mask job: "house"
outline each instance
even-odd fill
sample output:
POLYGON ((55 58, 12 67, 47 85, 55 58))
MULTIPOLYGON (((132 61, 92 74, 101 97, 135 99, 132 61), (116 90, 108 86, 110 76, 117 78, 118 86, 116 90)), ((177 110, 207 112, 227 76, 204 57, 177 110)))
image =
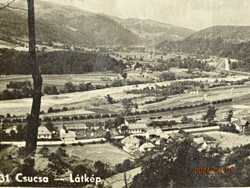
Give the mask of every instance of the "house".
POLYGON ((142 123, 132 123, 134 124, 129 124, 128 127, 128 133, 133 134, 140 134, 146 132, 147 128, 146 124, 142 123))
POLYGON ((160 137, 160 136, 162 133, 162 129, 159 127, 154 127, 156 128, 150 127, 149 126, 146 133, 146 137, 147 139, 156 137, 160 137))
POLYGON ((121 143, 125 146, 123 146, 123 150, 125 150, 125 151, 133 153, 133 152, 138 150, 140 145, 140 140, 133 135, 131 135, 127 137, 122 140, 121 139, 121 143))
POLYGON ((173 132, 163 132, 160 134, 160 138, 165 139, 167 139, 171 136, 169 135, 173 132))
POLYGON ((127 133, 132 134, 141 134, 147 131, 146 130, 147 128, 146 123, 142 122, 138 123, 129 123, 125 120, 124 124, 123 124, 118 127, 120 133, 122 133, 124 131, 123 127, 127 127, 127 129, 125 129, 127 133))
POLYGON ((12 130, 13 131, 16 133, 19 131, 17 131, 17 127, 15 126, 8 128, 4 130, 6 134, 10 134, 12 130))
POLYGON ((59 132, 60 136, 60 139, 63 141, 72 141, 76 139, 76 133, 73 131, 69 131, 64 128, 61 128, 59 132))
POLYGON ((51 139, 52 137, 52 133, 44 126, 39 126, 38 130, 38 134, 37 138, 40 139, 51 139))
POLYGON ((143 144, 139 147, 139 151, 142 152, 152 151, 155 147, 152 143, 148 142, 147 142, 143 144))
POLYGON ((241 132, 244 132, 249 129, 250 121, 244 118, 238 118, 240 119, 233 118, 232 122, 236 127, 237 130, 241 132))
POLYGON ((203 137, 196 137, 198 138, 193 138, 194 142, 198 145, 203 145, 201 144, 205 143, 205 141, 203 137))

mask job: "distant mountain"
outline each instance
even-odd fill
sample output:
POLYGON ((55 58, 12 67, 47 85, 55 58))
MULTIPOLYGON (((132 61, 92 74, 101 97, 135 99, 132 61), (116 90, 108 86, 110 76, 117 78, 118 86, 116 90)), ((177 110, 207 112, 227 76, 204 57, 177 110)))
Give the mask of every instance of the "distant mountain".
POLYGON ((122 19, 114 17, 109 17, 119 23, 139 37, 140 41, 141 44, 148 45, 156 45, 164 41, 165 40, 175 41, 183 39, 190 35, 194 33, 194 31, 189 29, 183 28, 176 26, 151 20, 147 19, 138 19, 134 18, 122 19))
MULTIPOLYGON (((40 1, 36 1, 36 30, 37 40, 44 42, 52 42, 50 41, 59 42, 65 44, 71 44, 85 46, 109 46, 113 45, 122 46, 133 45, 137 44, 138 40, 137 36, 110 18, 95 14, 72 7, 40 1)), ((27 12, 23 11, 5 9, 0 12, 0 23, 1 27, 0 32, 0 39, 23 38, 27 38, 27 12)), ((24 3, 23 7, 25 7, 24 3)))
MULTIPOLYGON (((182 28, 149 20, 129 19, 122 20, 124 19, 115 18, 105 15, 96 14, 76 8, 71 6, 61 5, 53 3, 41 1, 35 1, 36 19, 36 33, 38 42, 46 42, 51 43, 52 41, 70 45, 91 46, 91 47, 98 46, 118 46, 151 45, 157 44, 166 40, 180 40, 194 32, 191 30, 182 28)), ((7 8, 0 11, 0 39, 11 42, 15 41, 17 39, 27 40, 28 33, 27 26, 27 12, 18 10, 8 9, 7 8)), ((27 8, 26 1, 19 1, 14 4, 20 7, 27 8)))
POLYGON ((196 32, 188 37, 186 38, 191 39, 210 39, 214 40, 215 39, 220 38, 226 41, 236 43, 241 42, 245 42, 250 40, 250 26, 213 26, 215 27, 210 27, 197 32, 196 32))
POLYGON ((157 49, 161 51, 166 53, 173 52, 177 52, 193 54, 210 55, 215 55, 223 57, 228 57, 235 58, 239 59, 250 58, 250 26, 216 26, 214 27, 208 28, 197 32, 189 36, 183 40, 173 42, 168 40, 165 41, 157 45, 157 49))

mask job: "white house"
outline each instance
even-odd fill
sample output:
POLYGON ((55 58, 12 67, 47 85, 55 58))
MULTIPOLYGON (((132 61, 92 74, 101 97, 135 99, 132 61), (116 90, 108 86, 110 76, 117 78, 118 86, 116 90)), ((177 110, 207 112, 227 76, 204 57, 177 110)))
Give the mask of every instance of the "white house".
POLYGON ((73 131, 68 131, 63 128, 61 128, 59 132, 60 136, 60 139, 63 141, 72 141, 76 139, 76 133, 73 131))
POLYGON ((146 138, 149 139, 151 137, 160 137, 161 133, 162 135, 162 129, 160 127, 152 128, 154 127, 149 127, 146 133, 146 138))
POLYGON ((121 139, 121 143, 125 146, 123 146, 123 150, 128 151, 126 152, 131 152, 131 153, 138 150, 140 145, 140 140, 133 135, 131 135, 127 137, 122 140, 121 139))
POLYGON ((146 124, 142 123, 132 123, 134 124, 129 124, 128 127, 128 133, 133 134, 140 134, 146 132, 147 128, 146 124))
POLYGON ((155 147, 152 143, 148 142, 147 142, 143 144, 142 144, 139 149, 140 152, 144 152, 153 150, 155 147))
POLYGON ((40 139, 51 139, 52 137, 52 133, 44 126, 39 126, 38 130, 38 134, 37 138, 40 139))

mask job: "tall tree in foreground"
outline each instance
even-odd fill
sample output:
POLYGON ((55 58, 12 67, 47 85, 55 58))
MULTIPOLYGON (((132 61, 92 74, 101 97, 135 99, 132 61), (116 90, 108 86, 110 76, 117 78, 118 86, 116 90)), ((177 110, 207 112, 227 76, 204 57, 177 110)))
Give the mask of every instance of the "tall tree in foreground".
POLYGON ((31 112, 30 116, 28 118, 28 122, 26 128, 26 133, 25 138, 26 144, 26 148, 28 155, 28 156, 25 160, 24 170, 23 168, 24 173, 28 175, 33 175, 34 157, 35 153, 37 144, 37 139, 38 127, 40 123, 39 117, 40 111, 41 101, 42 91, 41 93, 42 83, 42 79, 39 64, 37 61, 36 56, 36 46, 35 25, 35 17, 34 4, 34 0, 27 0, 28 6, 28 20, 29 42, 29 61, 31 69, 31 75, 32 73, 34 91, 33 92, 33 98, 31 112))

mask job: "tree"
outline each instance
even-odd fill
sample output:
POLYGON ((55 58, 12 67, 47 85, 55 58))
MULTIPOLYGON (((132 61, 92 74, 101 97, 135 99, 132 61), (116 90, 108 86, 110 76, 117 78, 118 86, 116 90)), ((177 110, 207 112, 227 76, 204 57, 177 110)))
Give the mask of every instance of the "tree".
POLYGON ((13 99, 13 94, 8 90, 4 90, 2 96, 3 101, 4 100, 13 99))
POLYGON ((51 132, 55 131, 55 129, 54 125, 51 121, 47 121, 49 122, 46 122, 45 127, 51 132))
POLYGON ((129 128, 127 127, 129 126, 123 125, 125 126, 121 126, 121 132, 126 134, 127 133, 129 128))
POLYGON ((210 123, 213 122, 215 117, 216 117, 216 112, 217 110, 214 105, 210 105, 208 108, 206 115, 203 116, 203 120, 207 120, 209 124, 210 123))
POLYGON ((121 114, 119 114, 115 119, 115 126, 117 127, 123 124, 124 122, 125 124, 125 119, 123 115, 121 114))
POLYGON ((73 171, 73 177, 76 177, 77 175, 81 175, 85 174, 90 175, 93 173, 92 170, 83 165, 79 165, 75 167, 73 171))
POLYGON ((169 72, 164 72, 159 75, 159 79, 162 81, 171 80, 175 80, 176 78, 175 77, 175 73, 168 71, 169 72))
POLYGON ((45 86, 43 90, 44 93, 47 94, 59 94, 58 90, 57 90, 56 86, 45 86))
POLYGON ((95 169, 96 167, 97 173, 96 171, 96 176, 103 178, 109 177, 108 176, 108 172, 106 170, 105 166, 106 166, 103 162, 99 161, 96 161, 94 164, 95 169))
POLYGON ((126 115, 131 112, 132 106, 132 100, 130 99, 123 99, 121 102, 124 109, 124 112, 126 115))
POLYGON ((147 159, 141 162, 142 166, 142 173, 135 176, 132 183, 131 188, 149 188, 154 187, 158 188, 165 187, 178 187, 215 186, 213 179, 214 178, 210 178, 209 174, 195 174, 194 171, 196 167, 203 166, 208 166, 212 168, 220 164, 220 157, 219 157, 221 150, 219 149, 212 150, 209 152, 199 152, 196 146, 191 137, 185 135, 181 137, 173 140, 166 144, 160 152, 159 151, 151 156, 148 156, 147 159), (219 154, 216 157, 215 154, 219 154))
POLYGON ((44 146, 40 149, 39 153, 43 155, 43 157, 48 157, 49 151, 48 147, 44 146))
POLYGON ((188 123, 194 122, 193 121, 193 119, 191 118, 186 117, 188 116, 183 116, 183 119, 182 117, 181 121, 183 124, 188 123))
POLYGON ((124 79, 125 81, 127 78, 128 74, 126 72, 122 74, 122 76, 124 79))
POLYGON ((229 110, 226 116, 226 121, 231 122, 233 115, 233 110, 229 110))
POLYGON ((107 131, 104 136, 105 139, 109 141, 111 137, 111 133, 108 131, 107 131))
POLYGON ((113 104, 114 102, 113 98, 109 95, 107 95, 107 98, 105 95, 105 99, 106 97, 109 104, 113 104))
POLYGON ((75 91, 74 84, 73 86, 72 82, 68 82, 67 83, 66 82, 64 86, 65 90, 66 93, 74 92, 75 91))

